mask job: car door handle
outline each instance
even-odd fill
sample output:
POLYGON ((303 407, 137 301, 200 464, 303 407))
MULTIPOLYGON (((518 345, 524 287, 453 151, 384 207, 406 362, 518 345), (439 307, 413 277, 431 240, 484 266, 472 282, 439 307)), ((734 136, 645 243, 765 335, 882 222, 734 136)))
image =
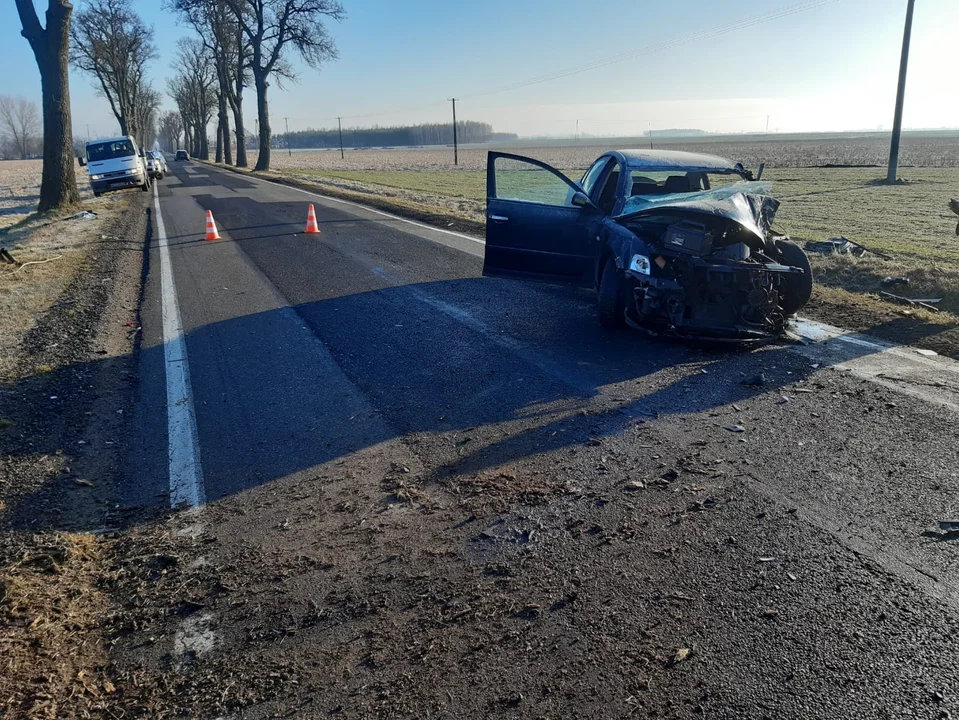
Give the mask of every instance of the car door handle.
POLYGON ((490 215, 489 218, 491 220, 499 223, 506 222, 510 219, 506 216, 494 215, 490 215))

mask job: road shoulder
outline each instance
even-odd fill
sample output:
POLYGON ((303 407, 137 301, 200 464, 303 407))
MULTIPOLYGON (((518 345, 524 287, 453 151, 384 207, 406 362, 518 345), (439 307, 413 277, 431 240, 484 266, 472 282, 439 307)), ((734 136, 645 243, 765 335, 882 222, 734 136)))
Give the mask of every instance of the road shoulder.
MULTIPOLYGON (((0 416, 5 420, 0 435, 0 616, 3 620, 0 633, 9 662, 0 684, 4 715, 22 717, 73 717, 102 709, 114 686, 105 673, 106 653, 100 625, 111 604, 101 585, 110 527, 123 523, 114 506, 127 417, 130 413, 139 327, 139 300, 147 222, 145 194, 124 192, 98 204, 97 218, 56 220, 42 231, 43 254, 52 257, 59 248, 67 256, 71 229, 83 223, 87 238, 61 266, 54 261, 39 267, 62 274, 50 281, 64 288, 23 334, 0 395, 0 416)), ((34 252, 30 236, 20 236, 17 253, 25 259, 34 252)), ((35 268, 26 265, 18 271, 25 276, 35 268)))

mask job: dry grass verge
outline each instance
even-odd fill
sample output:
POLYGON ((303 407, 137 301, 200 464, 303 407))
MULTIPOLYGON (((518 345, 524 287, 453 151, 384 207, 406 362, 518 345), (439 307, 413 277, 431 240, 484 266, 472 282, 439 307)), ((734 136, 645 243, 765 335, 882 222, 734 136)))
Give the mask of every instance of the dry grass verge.
MULTIPOLYGON (((114 702, 115 687, 107 676, 107 654, 102 632, 111 604, 101 582, 107 546, 98 534, 73 531, 77 527, 97 527, 106 507, 112 443, 97 442, 87 459, 83 448, 94 447, 87 427, 114 419, 122 395, 104 393, 102 378, 127 372, 130 349, 116 349, 99 330, 101 316, 109 316, 124 331, 124 320, 113 305, 117 286, 136 281, 143 243, 141 193, 127 191, 87 200, 64 212, 40 214, 0 212, 0 220, 16 219, 0 231, 0 245, 18 262, 0 265, 0 659, 0 717, 21 718, 107 717, 114 702), (70 219, 81 210, 98 213, 96 219, 70 219)), ((9 164, 1 163, 0 187, 9 164)))
POLYGON ((100 546, 93 536, 85 534, 52 533, 37 535, 20 533, 0 535, 0 640, 5 658, 0 675, 0 697, 3 716, 13 718, 55 718, 82 715, 105 708, 105 701, 116 689, 103 672, 107 660, 105 651, 98 639, 98 628, 107 612, 108 598, 99 590, 100 546))
POLYGON ((54 302, 76 274, 88 268, 89 255, 105 243, 117 241, 106 229, 113 219, 130 209, 135 194, 131 191, 106 195, 95 199, 91 198, 66 211, 27 215, 0 232, 0 246, 8 251, 18 264, 0 264, 0 380, 11 380, 18 346, 24 336, 34 325, 36 318, 54 302), (96 220, 70 219, 73 214, 86 211, 97 213, 96 220))

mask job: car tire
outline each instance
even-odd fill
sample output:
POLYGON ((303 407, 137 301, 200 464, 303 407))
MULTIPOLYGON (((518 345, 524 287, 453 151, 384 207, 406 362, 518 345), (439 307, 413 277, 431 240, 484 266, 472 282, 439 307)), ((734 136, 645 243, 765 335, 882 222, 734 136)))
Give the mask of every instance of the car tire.
POLYGON ((94 197, 99 197, 103 194, 99 191, 94 190, 93 193, 94 197))
POLYGON ((146 180, 140 187, 140 189, 144 192, 149 192, 151 188, 151 186, 149 180, 146 180))
POLYGON ((780 306, 787 315, 793 315, 803 308, 811 299, 813 287, 813 278, 811 266, 808 258, 802 248, 792 243, 781 241, 776 241, 776 247, 783 264, 804 270, 801 275, 791 274, 784 276, 781 287, 780 298, 780 306))
POLYGON ((163 173, 158 173, 155 177, 156 180, 162 180, 164 176, 163 173))
POLYGON ((625 317, 626 299, 625 295, 626 283, 613 258, 609 257, 604 265, 597 294, 597 304, 600 327, 607 329, 620 329, 626 326, 625 317))

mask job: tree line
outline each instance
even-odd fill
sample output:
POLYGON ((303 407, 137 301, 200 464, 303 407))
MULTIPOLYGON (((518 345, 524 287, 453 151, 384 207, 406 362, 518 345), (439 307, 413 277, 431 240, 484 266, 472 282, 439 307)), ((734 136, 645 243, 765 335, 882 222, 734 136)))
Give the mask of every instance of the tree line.
POLYGON ((158 57, 153 31, 135 11, 132 0, 84 0, 75 12, 72 0, 48 0, 43 25, 33 0, 15 0, 23 37, 30 43, 41 77, 43 164, 39 211, 69 206, 80 200, 77 192, 69 86, 70 65, 91 78, 98 92, 107 100, 123 134, 132 135, 145 147, 158 137, 171 148, 184 145, 200 158, 210 157, 206 126, 216 116, 216 159, 243 167, 247 165, 242 98, 244 90, 252 85, 256 94, 259 153, 255 170, 269 170, 272 142, 268 94, 272 84, 296 79, 291 59, 297 55, 314 70, 337 56, 336 46, 324 23, 346 19, 346 13, 339 0, 163 0, 163 6, 196 31, 197 37, 181 40, 173 66, 177 72, 166 89, 177 110, 161 113, 162 96, 150 83, 147 66, 158 57), (237 138, 234 160, 230 139, 237 138))
MULTIPOLYGON (((449 145, 453 143, 453 123, 379 127, 343 127, 342 132, 342 142, 345 147, 363 147, 449 145)), ((331 148, 340 146, 340 129, 323 130, 307 129, 277 136, 275 146, 283 148, 331 148)), ((489 142, 495 136, 500 140, 515 139, 517 135, 502 133, 494 134, 492 124, 476 121, 457 121, 457 139, 461 144, 489 142)))
MULTIPOLYGON (((196 33, 179 41, 172 67, 175 71, 165 90, 176 109, 162 111, 163 95, 149 80, 149 65, 159 57, 152 28, 134 10, 134 0, 78 0, 75 13, 72 0, 47 0, 46 26, 40 20, 34 0, 15 0, 24 38, 30 43, 40 73, 42 108, 39 119, 19 102, 0 106, 3 154, 30 155, 37 151, 38 125, 42 126, 43 171, 39 207, 41 211, 67 206, 78 201, 68 75, 71 66, 90 78, 98 94, 106 99, 124 135, 133 135, 143 148, 158 140, 167 151, 183 147, 199 159, 209 159, 211 151, 207 130, 212 121, 216 126, 215 160, 247 168, 247 147, 259 147, 255 170, 269 170, 273 147, 333 147, 339 143, 338 131, 308 130, 274 138, 269 112, 269 91, 272 85, 296 81, 293 60, 297 57, 313 70, 337 58, 337 49, 326 23, 343 21, 347 14, 339 0, 161 0, 164 8, 196 33), (251 86, 256 96, 256 135, 251 141, 243 111, 243 95, 251 86)), ((390 128, 346 128, 344 142, 352 146, 452 144, 452 124, 425 124, 390 128)), ((494 135, 488 123, 465 121, 457 124, 458 139, 466 144, 516 137, 503 134, 494 135)))

